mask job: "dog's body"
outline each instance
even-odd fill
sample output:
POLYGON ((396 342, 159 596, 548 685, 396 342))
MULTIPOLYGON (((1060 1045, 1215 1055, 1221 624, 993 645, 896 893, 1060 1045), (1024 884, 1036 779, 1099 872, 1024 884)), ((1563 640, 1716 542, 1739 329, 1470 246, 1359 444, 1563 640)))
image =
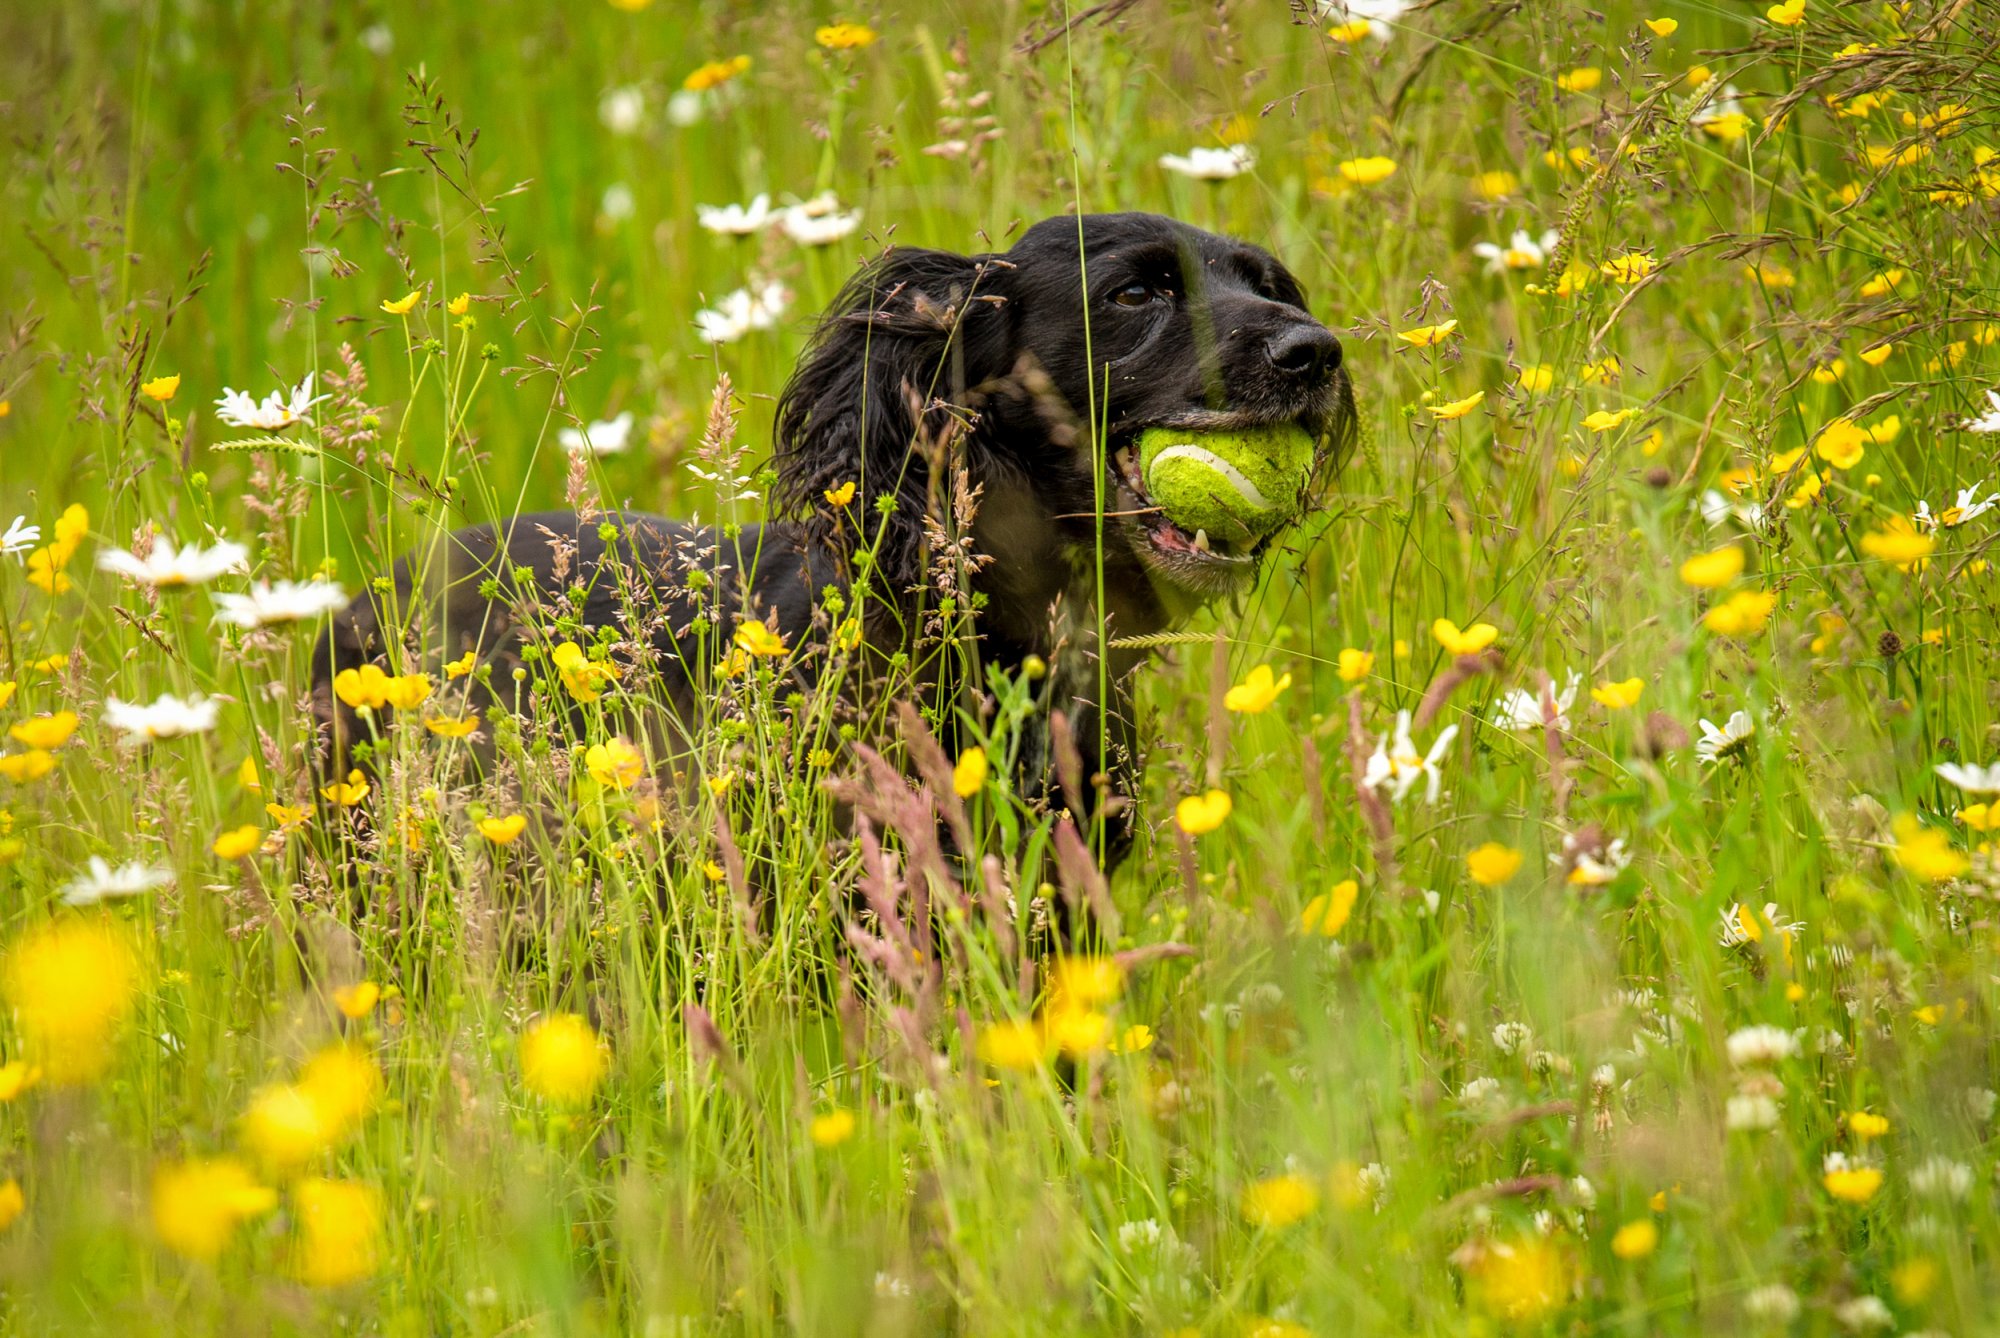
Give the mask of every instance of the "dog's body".
MULTIPOLYGON (((394 597, 362 596, 336 617, 314 653, 314 696, 338 770, 364 726, 333 692, 335 674, 367 662, 452 659, 468 649, 493 669, 483 691, 506 706, 523 645, 563 639, 519 622, 530 605, 568 608, 585 627, 619 626, 632 669, 659 676, 642 690, 683 730, 728 646, 730 628, 704 624, 703 613, 763 621, 795 650, 790 666, 809 684, 836 630, 821 597, 831 587, 846 607, 869 607, 866 642, 886 652, 915 646, 940 538, 957 549, 943 578, 973 610, 977 660, 1014 672, 1035 655, 1050 667, 1041 701, 1067 719, 1083 773, 1117 796, 1132 793, 1137 765, 1128 680, 1146 652, 1112 648, 1100 666, 1099 621, 1114 640, 1163 631, 1204 601, 1247 586, 1264 546, 1239 552, 1169 523, 1146 498, 1130 447, 1147 426, 1224 430, 1294 420, 1320 440, 1323 466, 1352 427, 1352 404, 1334 336, 1308 314, 1296 280, 1264 251, 1155 216, 1119 214, 1045 220, 1002 257, 897 249, 869 266, 837 298, 779 402, 774 520, 737 536, 648 516, 539 514, 443 536, 440 550, 398 563, 394 597), (954 517, 970 514, 969 534, 951 533, 954 517), (827 500, 855 483, 850 504, 827 500)), ((1022 793, 1052 792, 1054 752, 1045 728, 1022 756, 1022 793)), ((981 684, 962 677, 931 684, 948 694, 981 684)), ((1116 828, 1104 846, 1114 860, 1124 841, 1116 828)))

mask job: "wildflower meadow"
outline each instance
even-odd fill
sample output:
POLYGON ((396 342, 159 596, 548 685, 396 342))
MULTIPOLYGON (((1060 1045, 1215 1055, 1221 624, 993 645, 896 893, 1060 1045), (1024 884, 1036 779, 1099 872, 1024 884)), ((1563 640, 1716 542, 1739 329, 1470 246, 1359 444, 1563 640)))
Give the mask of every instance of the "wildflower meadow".
MULTIPOLYGON (((2000 897, 2000 572, 2000 7, 1978 0, 1265 0, 935 3, 852 9, 671 0, 246 6, 217 0, 79 0, 0 13, 0 1175, 0 1328, 9 1333, 758 1334, 1985 1334, 2000 1330, 1996 897, 2000 897), (690 752, 664 756, 631 722, 655 690, 573 591, 517 609, 538 637, 512 670, 448 657, 343 672, 332 689, 370 727, 355 766, 329 769, 309 693, 311 647, 332 614, 446 529, 551 508, 755 523, 770 506, 774 405, 820 311, 861 263, 898 244, 985 253, 1051 215, 1156 212, 1269 248, 1340 339, 1360 411, 1355 450, 1244 592, 1155 637, 1138 683, 1144 763, 1131 856, 1106 877, 1077 804, 1023 794, 1010 777, 1049 682, 1037 660, 928 718, 905 689, 923 656, 978 641, 981 609, 947 591, 911 649, 870 664, 846 636, 869 592, 824 590, 813 613, 842 657, 803 691, 800 644, 709 593, 699 616, 716 668, 690 752)), ((898 505, 853 481, 824 494, 832 517, 898 505)))

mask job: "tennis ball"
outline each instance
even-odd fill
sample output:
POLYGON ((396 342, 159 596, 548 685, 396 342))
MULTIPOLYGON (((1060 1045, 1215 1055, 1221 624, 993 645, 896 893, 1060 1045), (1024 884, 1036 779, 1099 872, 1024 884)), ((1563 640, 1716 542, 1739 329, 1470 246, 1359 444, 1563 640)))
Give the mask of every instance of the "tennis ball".
POLYGON ((1297 516, 1313 465, 1316 444, 1312 436, 1293 423, 1240 430, 1195 432, 1177 428, 1147 428, 1138 438, 1141 471, 1147 490, 1169 519, 1185 530, 1205 530, 1212 539, 1243 544, 1258 542, 1297 516))

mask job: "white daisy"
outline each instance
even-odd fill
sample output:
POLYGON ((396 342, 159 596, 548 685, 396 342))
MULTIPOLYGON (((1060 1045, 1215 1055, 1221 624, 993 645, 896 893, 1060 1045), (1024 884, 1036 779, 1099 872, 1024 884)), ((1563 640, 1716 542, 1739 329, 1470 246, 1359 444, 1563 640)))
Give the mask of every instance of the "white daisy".
POLYGON ((1938 527, 1955 528, 1979 517, 2000 503, 2000 491, 1981 500, 1979 494, 1982 484, 1976 484, 1971 487, 1960 489, 1952 505, 1933 516, 1927 501, 1919 501, 1914 517, 1916 527, 1927 530, 1938 527))
POLYGON ((101 857, 94 856, 89 859, 87 871, 73 879, 62 888, 64 903, 74 906, 93 905, 108 898, 133 896, 171 884, 174 877, 171 871, 131 861, 114 868, 101 857))
POLYGON ((1369 24, 1370 36, 1376 40, 1386 42, 1392 34, 1391 23, 1399 19, 1411 6, 1414 0, 1319 0, 1318 8, 1322 17, 1341 22, 1365 21, 1369 24))
POLYGON ((304 419, 311 408, 330 396, 312 396, 314 373, 309 372, 298 386, 287 394, 282 388, 273 392, 260 403, 247 392, 237 391, 225 386, 222 398, 216 401, 218 419, 229 425, 271 431, 281 430, 304 419))
POLYGON ((704 342, 719 344, 732 342, 753 331, 773 328, 783 316, 790 305, 791 295, 779 282, 770 281, 737 290, 723 297, 714 307, 697 312, 693 320, 704 342))
POLYGON ((754 234, 769 225, 773 217, 768 193, 759 193, 746 205, 732 203, 724 206, 696 205, 699 225, 708 231, 722 235, 743 236, 754 234))
POLYGON ((1755 725, 1748 712, 1740 709, 1731 714, 1723 726, 1719 727, 1704 717, 1698 722, 1703 735, 1695 746, 1696 755, 1702 761, 1715 764, 1726 758, 1743 754, 1755 732, 1755 725))
POLYGON ((838 198, 833 192, 826 192, 809 200, 783 210, 779 217, 779 226, 790 239, 802 245, 815 246, 827 245, 851 235, 860 225, 862 214, 860 210, 842 211, 838 198))
POLYGON ((1239 144, 1225 147, 1194 147, 1186 155, 1168 154, 1159 157, 1159 165, 1171 171, 1197 179, 1215 181, 1231 179, 1252 169, 1256 160, 1255 151, 1248 146, 1239 144))
MULTIPOLYGON (((1494 723, 1503 728, 1519 731, 1537 730, 1545 726, 1541 694, 1516 687, 1503 694, 1495 709, 1494 723)), ((1570 730, 1569 711, 1575 700, 1581 682, 1579 673, 1572 671, 1568 674, 1564 690, 1554 698, 1556 728, 1563 731, 1570 730)))
POLYGON ((1546 265, 1548 252, 1554 249, 1560 240, 1559 231, 1551 229, 1544 232, 1539 239, 1534 238, 1526 229, 1516 230, 1507 247, 1485 242, 1475 244, 1472 249, 1474 254, 1487 260, 1486 273, 1497 274, 1510 270, 1539 269, 1546 265))
POLYGON ((140 746, 152 741, 206 732, 216 727, 219 705, 213 698, 193 697, 183 700, 171 694, 163 694, 151 705, 128 703, 114 697, 107 700, 103 718, 107 726, 125 733, 121 742, 128 747, 140 746))
POLYGON ((1393 802, 1400 802, 1420 778, 1426 781, 1426 803, 1436 804, 1442 780, 1438 764, 1458 732, 1458 726, 1454 724, 1441 731, 1427 754, 1418 754, 1410 737, 1411 712, 1399 711, 1393 735, 1384 734, 1367 763, 1362 782, 1371 791, 1387 785, 1393 802))
POLYGON ((1759 1024, 1737 1030, 1726 1039, 1726 1050, 1732 1066, 1743 1067, 1751 1065, 1776 1063, 1796 1056, 1800 1049, 1798 1037, 1794 1032, 1773 1025, 1759 1024))
POLYGON ((25 516, 17 516, 11 523, 4 534, 0 534, 0 554, 16 555, 32 547, 40 541, 41 533, 39 526, 27 525, 25 516))
POLYGON ((1988 409, 1983 415, 1965 421, 1963 425, 1964 430, 1977 433, 1993 433, 2000 432, 2000 389, 1987 391, 1988 409))
POLYGON ((1991 794, 2000 793, 2000 761, 1984 767, 1954 763, 1938 764, 1933 768, 1936 775, 1970 794, 1991 794))
POLYGON ((643 91, 637 85, 626 85, 609 89, 601 96, 598 110, 601 123, 614 135, 627 136, 637 131, 643 124, 646 103, 643 91))
POLYGON ((216 621, 248 629, 270 625, 314 619, 345 606, 347 596, 339 585, 321 578, 306 582, 280 581, 273 583, 260 581, 245 593, 216 593, 212 597, 218 606, 216 621))
POLYGON ((591 422, 582 429, 563 428, 557 436, 562 447, 571 454, 588 453, 601 456, 621 453, 628 449, 630 432, 635 418, 631 411, 624 411, 611 420, 591 422))
POLYGON ((163 588, 205 583, 231 571, 240 570, 247 562, 248 550, 243 545, 221 539, 207 550, 194 543, 178 549, 170 539, 158 538, 144 559, 124 550, 106 549, 97 556, 97 569, 125 576, 137 584, 163 588))

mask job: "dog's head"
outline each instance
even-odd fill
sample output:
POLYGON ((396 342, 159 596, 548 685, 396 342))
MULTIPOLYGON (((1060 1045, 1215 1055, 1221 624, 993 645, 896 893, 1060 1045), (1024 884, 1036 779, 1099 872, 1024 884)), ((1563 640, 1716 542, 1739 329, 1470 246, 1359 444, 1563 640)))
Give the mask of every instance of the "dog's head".
POLYGON ((964 460, 984 489, 977 538, 999 573, 1068 570, 1092 544, 1103 515, 1107 566, 1142 574, 1163 610, 1178 610, 1244 585, 1269 541, 1241 550, 1198 537, 1167 520, 1146 494, 1136 463, 1136 437, 1150 426, 1213 430, 1296 422, 1319 441, 1317 479, 1335 467, 1353 433, 1353 402, 1336 337, 1308 312, 1300 284, 1282 264, 1258 247, 1145 213, 1056 217, 1033 226, 1005 253, 968 256, 919 249, 896 249, 865 268, 836 299, 779 403, 777 503, 799 515, 817 515, 822 537, 873 547, 886 578, 908 584, 919 577, 923 510, 936 502, 927 445, 945 433, 954 417, 974 424, 964 438, 964 460), (829 515, 822 493, 855 481, 860 495, 844 520, 829 515), (896 510, 882 517, 871 503, 884 492, 896 496, 896 510))

